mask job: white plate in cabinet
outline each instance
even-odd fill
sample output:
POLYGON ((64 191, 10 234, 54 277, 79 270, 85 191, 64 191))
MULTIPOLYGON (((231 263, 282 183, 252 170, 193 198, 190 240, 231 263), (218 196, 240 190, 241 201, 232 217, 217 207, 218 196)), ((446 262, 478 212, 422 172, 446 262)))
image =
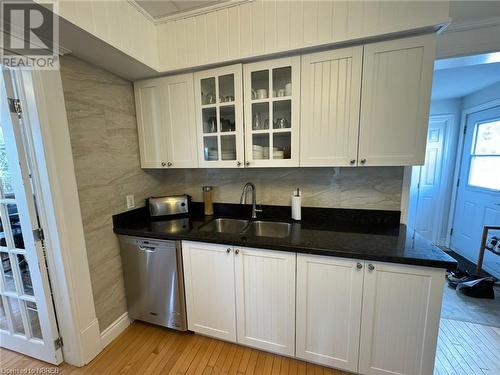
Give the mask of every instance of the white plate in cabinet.
POLYGON ((244 166, 244 148, 242 72, 242 64, 237 64, 194 73, 195 89, 196 117, 198 140, 198 153, 199 167, 212 168, 232 168, 244 166))
POLYGON ((234 257, 232 247, 228 246, 186 241, 182 241, 183 264, 185 283, 187 313, 189 330, 202 334, 228 341, 236 342, 235 288, 234 273, 234 257))
POLYGON ((238 343, 268 351, 289 356, 293 356, 295 352, 295 280, 296 254, 287 252, 237 247, 235 251, 237 326, 238 343))
POLYGON ((304 360, 353 372, 357 372, 362 299, 363 291, 363 268, 364 262, 353 260, 330 257, 297 254, 297 299, 296 336, 296 356, 304 360))
POLYGON ((134 82, 138 124, 138 131, 141 161, 141 168, 194 168, 198 166, 198 160, 196 146, 196 131, 194 111, 193 73, 134 82))
POLYGON ((422 375, 433 374, 444 281, 444 270, 432 268, 373 262, 366 261, 363 288, 362 318, 359 361, 359 372, 366 375, 399 374, 418 374, 422 375))
POLYGON ((424 163, 429 111, 436 38, 435 34, 425 35, 364 45, 362 89, 358 165, 377 166, 420 165, 424 163))
POLYGON ((245 167, 294 167, 299 166, 300 94, 300 56, 291 57, 250 63, 243 65, 245 128, 245 167))
POLYGON ((333 166, 338 167, 357 165, 359 118, 363 46, 353 47, 302 55, 302 66, 301 77, 302 81, 301 106, 300 148, 300 166, 307 167, 333 166))

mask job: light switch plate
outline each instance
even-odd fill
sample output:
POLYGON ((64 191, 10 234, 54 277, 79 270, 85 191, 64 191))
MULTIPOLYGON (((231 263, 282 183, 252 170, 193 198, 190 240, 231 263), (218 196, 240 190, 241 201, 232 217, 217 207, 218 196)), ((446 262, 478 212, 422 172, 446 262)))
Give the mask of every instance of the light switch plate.
POLYGON ((127 205, 127 209, 131 209, 135 207, 135 202, 134 195, 127 195, 126 198, 127 205))

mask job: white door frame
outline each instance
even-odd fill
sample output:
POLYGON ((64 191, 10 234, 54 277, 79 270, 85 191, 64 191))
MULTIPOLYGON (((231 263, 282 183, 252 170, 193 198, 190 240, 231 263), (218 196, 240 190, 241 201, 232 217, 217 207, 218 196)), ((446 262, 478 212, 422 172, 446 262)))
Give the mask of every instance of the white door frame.
POLYGON ((446 242, 446 246, 449 247, 451 239, 451 230, 453 226, 454 214, 455 214, 458 190, 458 181, 460 176, 465 134, 465 128, 468 116, 474 113, 489 109, 500 105, 500 99, 496 99, 468 108, 462 109, 458 144, 455 165, 455 170, 453 180, 453 185, 448 223, 446 242))
POLYGON ((75 366, 83 366, 92 360, 102 349, 101 337, 95 311, 78 194, 60 71, 26 71, 14 71, 20 89, 18 94, 22 106, 35 192, 39 208, 41 225, 44 231, 47 254, 48 269, 51 280, 54 302, 60 333, 63 340, 63 353, 64 361, 75 366))

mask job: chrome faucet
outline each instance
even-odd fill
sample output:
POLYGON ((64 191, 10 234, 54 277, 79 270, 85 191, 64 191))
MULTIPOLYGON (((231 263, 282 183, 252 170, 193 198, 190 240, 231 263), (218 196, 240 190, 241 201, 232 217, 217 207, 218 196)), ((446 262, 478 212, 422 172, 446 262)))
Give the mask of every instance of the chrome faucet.
POLYGON ((240 200, 240 204, 246 203, 246 197, 248 188, 252 188, 252 211, 251 218, 253 219, 257 218, 256 212, 262 212, 262 209, 257 209, 256 206, 256 189, 253 183, 249 182, 244 185, 240 200))

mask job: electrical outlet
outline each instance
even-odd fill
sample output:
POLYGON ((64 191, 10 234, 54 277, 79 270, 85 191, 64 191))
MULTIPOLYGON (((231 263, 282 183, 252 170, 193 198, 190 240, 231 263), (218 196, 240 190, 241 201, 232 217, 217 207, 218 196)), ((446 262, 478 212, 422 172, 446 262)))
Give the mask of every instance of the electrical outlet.
POLYGON ((126 198, 127 205, 127 209, 131 209, 135 207, 135 204, 134 195, 127 195, 126 198))

